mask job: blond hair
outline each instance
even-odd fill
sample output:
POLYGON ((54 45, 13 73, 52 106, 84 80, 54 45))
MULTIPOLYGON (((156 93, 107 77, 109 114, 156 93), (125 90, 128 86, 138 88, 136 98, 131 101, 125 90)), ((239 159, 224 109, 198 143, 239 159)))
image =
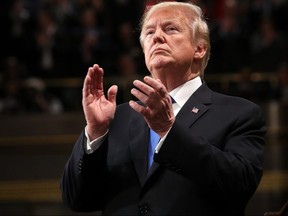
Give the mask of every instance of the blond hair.
POLYGON ((152 6, 149 10, 148 9, 141 19, 140 26, 141 31, 140 36, 140 43, 143 48, 144 35, 142 30, 145 24, 149 17, 158 10, 165 8, 170 8, 171 10, 185 13, 187 20, 187 24, 190 29, 192 42, 194 44, 200 45, 206 48, 206 52, 200 66, 200 73, 202 77, 204 75, 204 71, 207 66, 210 56, 210 51, 211 47, 210 42, 209 28, 206 22, 201 8, 196 5, 191 3, 181 2, 162 2, 152 6))

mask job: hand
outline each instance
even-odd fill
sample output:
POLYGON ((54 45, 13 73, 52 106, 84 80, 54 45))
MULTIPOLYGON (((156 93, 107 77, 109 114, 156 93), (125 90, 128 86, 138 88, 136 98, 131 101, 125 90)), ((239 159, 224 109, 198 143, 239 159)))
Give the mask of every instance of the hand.
POLYGON ((108 129, 110 122, 113 120, 116 108, 116 98, 118 87, 115 85, 111 86, 108 91, 108 98, 107 100, 104 94, 103 83, 103 78, 104 70, 96 64, 88 69, 88 72, 85 78, 82 93, 82 104, 84 112, 87 125, 86 129, 90 139, 92 140, 103 135, 108 129))
POLYGON ((175 120, 175 116, 174 115, 172 106, 171 99, 165 87, 160 80, 156 80, 148 76, 144 77, 144 82, 137 80, 133 81, 134 86, 138 88, 132 88, 131 93, 143 103, 146 105, 144 106, 140 105, 134 101, 130 101, 129 103, 132 108, 139 113, 143 115, 149 127, 155 131, 162 138, 169 130, 172 126, 175 120))

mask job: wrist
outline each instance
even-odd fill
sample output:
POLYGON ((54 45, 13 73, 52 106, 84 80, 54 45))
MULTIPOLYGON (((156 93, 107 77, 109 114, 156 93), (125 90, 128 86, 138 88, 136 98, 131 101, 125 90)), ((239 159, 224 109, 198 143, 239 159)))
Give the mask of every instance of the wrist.
POLYGON ((88 135, 90 140, 94 140, 102 136, 107 132, 108 128, 109 127, 102 127, 96 126, 98 127, 91 125, 86 125, 86 129, 87 135, 88 135))

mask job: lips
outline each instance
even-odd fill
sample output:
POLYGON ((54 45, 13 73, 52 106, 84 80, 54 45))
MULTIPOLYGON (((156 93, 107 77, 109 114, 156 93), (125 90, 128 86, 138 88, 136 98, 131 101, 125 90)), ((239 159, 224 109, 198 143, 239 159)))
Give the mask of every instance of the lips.
POLYGON ((152 51, 152 56, 153 54, 162 53, 167 53, 169 52, 165 49, 161 48, 157 48, 152 51))

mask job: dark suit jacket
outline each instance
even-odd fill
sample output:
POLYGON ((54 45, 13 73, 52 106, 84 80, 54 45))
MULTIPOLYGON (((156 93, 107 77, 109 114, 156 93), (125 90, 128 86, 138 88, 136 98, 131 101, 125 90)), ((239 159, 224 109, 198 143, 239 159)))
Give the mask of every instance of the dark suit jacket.
POLYGON ((62 177, 61 188, 64 202, 72 209, 76 211, 87 211, 102 210, 104 215, 185 215, 206 216, 210 215, 233 216, 244 215, 245 206, 257 188, 262 175, 262 160, 264 144, 265 125, 261 109, 253 103, 243 99, 224 95, 211 91, 204 83, 189 99, 177 115, 176 120, 160 150, 154 157, 154 162, 151 169, 147 172, 147 154, 149 130, 142 116, 125 104, 118 106, 115 117, 110 126, 108 136, 99 149, 90 155, 86 154, 83 147, 86 141, 84 131, 80 136, 67 163, 62 177), (198 112, 192 111, 193 107, 197 108, 198 112))

